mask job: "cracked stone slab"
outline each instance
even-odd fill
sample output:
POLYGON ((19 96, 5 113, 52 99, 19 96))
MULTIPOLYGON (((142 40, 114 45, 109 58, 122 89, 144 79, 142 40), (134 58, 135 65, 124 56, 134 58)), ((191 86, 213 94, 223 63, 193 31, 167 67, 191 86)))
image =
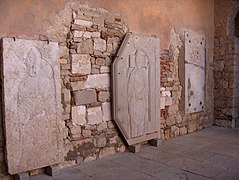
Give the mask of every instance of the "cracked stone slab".
POLYGON ((58 43, 33 40, 29 40, 8 38, 3 38, 2 45, 3 50, 2 59, 3 73, 2 73, 4 97, 4 123, 6 135, 6 162, 8 166, 8 172, 11 174, 19 173, 59 163, 61 160, 60 149, 61 129, 60 131, 61 97, 59 58, 59 48, 58 43))

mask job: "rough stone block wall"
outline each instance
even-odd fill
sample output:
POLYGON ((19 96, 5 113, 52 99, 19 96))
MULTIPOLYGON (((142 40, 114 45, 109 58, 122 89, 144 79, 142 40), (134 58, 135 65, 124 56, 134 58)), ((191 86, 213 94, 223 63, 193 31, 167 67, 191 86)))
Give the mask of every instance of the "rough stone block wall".
POLYGON ((111 63, 124 35, 128 31, 121 17, 110 13, 104 9, 91 7, 87 5, 78 4, 76 9, 73 9, 71 26, 68 33, 67 41, 60 43, 60 48, 61 54, 60 61, 61 67, 62 89, 63 119, 65 124, 64 128, 65 156, 65 160, 73 164, 91 160, 124 150, 124 145, 112 119, 111 112, 111 103, 110 80, 111 63))
POLYGON ((220 126, 229 127, 233 127, 238 126, 239 112, 239 102, 238 98, 239 94, 239 80, 238 76, 239 68, 239 40, 236 36, 237 31, 235 28, 237 24, 236 20, 238 20, 237 16, 239 8, 239 4, 238 1, 230 0, 226 2, 221 0, 217 0, 215 3, 215 38, 214 47, 215 45, 214 54, 214 81, 215 85, 214 92, 215 109, 214 113, 215 117, 215 124, 220 126))
MULTIPOLYGON (((182 83, 179 74, 184 70, 180 68, 179 64, 184 62, 184 50, 183 35, 178 34, 173 30, 171 34, 171 43, 169 49, 165 49, 161 51, 160 61, 161 63, 161 101, 160 99, 161 105, 161 135, 162 139, 168 139, 179 136, 187 134, 203 128, 211 126, 213 123, 213 108, 208 104, 203 112, 199 112, 195 113, 185 114, 184 109, 182 102, 182 94, 184 90, 182 87, 182 83)), ((212 77, 207 79, 206 92, 207 96, 205 97, 207 102, 208 101, 213 98, 209 95, 212 88, 213 81, 212 77)), ((211 76, 212 71, 207 71, 207 76, 211 76)))

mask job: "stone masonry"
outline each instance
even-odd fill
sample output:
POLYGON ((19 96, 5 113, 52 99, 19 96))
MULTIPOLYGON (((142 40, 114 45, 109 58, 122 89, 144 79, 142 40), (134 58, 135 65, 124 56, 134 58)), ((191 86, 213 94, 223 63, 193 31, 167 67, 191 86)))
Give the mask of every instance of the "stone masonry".
POLYGON ((88 161, 124 150, 124 145, 112 120, 111 111, 110 74, 110 69, 111 63, 123 37, 128 30, 121 17, 110 13, 106 9, 95 8, 82 4, 75 4, 72 8, 72 20, 67 39, 67 43, 63 42, 61 44, 62 55, 60 60, 61 64, 62 92, 63 115, 65 124, 65 131, 64 138, 66 150, 64 148, 66 164, 71 164, 80 163, 83 161, 88 161))
POLYGON ((216 9, 215 13, 217 17, 215 20, 215 39, 214 46, 215 44, 214 55, 214 80, 215 86, 214 90, 215 108, 214 112, 215 118, 215 123, 220 126, 229 127, 234 127, 238 126, 239 116, 239 53, 239 40, 236 33, 237 23, 239 15, 238 16, 239 4, 237 1, 231 0, 226 3, 226 4, 219 6, 222 1, 217 1, 216 5, 218 6, 216 9))
MULTIPOLYGON (((53 39, 58 41, 60 46, 61 86, 62 119, 61 126, 63 133, 64 144, 62 148, 62 152, 64 156, 64 163, 59 167, 65 167, 89 161, 118 152, 125 151, 125 146, 121 134, 114 122, 111 115, 111 88, 110 67, 113 60, 124 36, 128 30, 124 19, 121 15, 113 13, 101 8, 92 7, 87 4, 82 4, 75 2, 70 2, 62 12, 56 16, 55 21, 51 27, 47 30, 49 37, 45 37, 39 36, 41 40, 53 39)), ((161 50, 160 63, 161 61, 161 86, 160 90, 161 116, 160 122, 161 132, 161 138, 166 140, 177 136, 184 135, 209 126, 213 124, 213 106, 206 105, 204 112, 185 114, 182 107, 181 100, 181 95, 183 90, 179 76, 181 70, 178 65, 182 60, 184 46, 182 32, 178 33, 172 30, 169 48, 161 50)), ((2 166, 4 163, 3 146, 4 148, 3 139, 0 139, 0 160, 1 166, 0 173, 0 177, 10 178, 7 174, 6 166, 2 166)), ((206 91, 209 92, 213 87, 213 79, 207 78, 206 85, 206 91)), ((205 102, 213 102, 213 98, 210 93, 206 93, 205 102)), ((31 171, 29 175, 34 175, 43 172, 43 169, 31 171)), ((212 77, 212 71, 207 71, 207 77, 212 77)), ((212 64, 211 60, 207 60, 208 64, 212 64)))

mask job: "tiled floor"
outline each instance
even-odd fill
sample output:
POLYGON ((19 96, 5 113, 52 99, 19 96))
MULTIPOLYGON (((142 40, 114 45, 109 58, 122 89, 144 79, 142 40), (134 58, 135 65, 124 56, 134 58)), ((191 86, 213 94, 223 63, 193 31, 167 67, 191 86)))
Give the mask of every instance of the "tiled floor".
POLYGON ((57 180, 124 180, 147 180, 160 179, 165 180, 190 179, 195 180, 212 179, 239 180, 239 129, 229 129, 216 127, 212 127, 191 134, 163 142, 161 147, 143 146, 140 153, 135 154, 127 152, 114 155, 91 162, 62 170, 57 177, 52 177, 45 175, 34 176, 29 179, 31 180, 48 180, 52 179, 57 180))

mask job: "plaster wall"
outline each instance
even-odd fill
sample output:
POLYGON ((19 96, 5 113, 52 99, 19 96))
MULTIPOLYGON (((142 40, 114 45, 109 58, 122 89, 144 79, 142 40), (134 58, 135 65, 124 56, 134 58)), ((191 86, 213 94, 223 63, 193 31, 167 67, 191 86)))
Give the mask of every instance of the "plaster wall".
MULTIPOLYGON (((208 38, 213 38, 213 31, 214 27, 213 23, 214 19, 214 0, 133 0, 126 0, 114 1, 112 4, 112 0, 91 0, 87 1, 83 0, 82 3, 87 2, 93 6, 97 7, 101 7, 113 12, 119 13, 126 17, 126 21, 130 31, 148 34, 158 35, 161 39, 162 47, 167 47, 169 44, 170 32, 171 28, 176 28, 176 30, 189 29, 204 32, 208 38)), ((7 36, 14 36, 23 35, 32 37, 40 34, 47 35, 47 28, 55 21, 52 21, 53 16, 61 11, 69 0, 44 0, 40 1, 26 0, 14 0, 10 1, 6 0, 0 0, 0 20, 1 24, 0 31, 0 37, 7 36)), ((213 45, 211 44, 209 48, 211 49, 213 45)))

